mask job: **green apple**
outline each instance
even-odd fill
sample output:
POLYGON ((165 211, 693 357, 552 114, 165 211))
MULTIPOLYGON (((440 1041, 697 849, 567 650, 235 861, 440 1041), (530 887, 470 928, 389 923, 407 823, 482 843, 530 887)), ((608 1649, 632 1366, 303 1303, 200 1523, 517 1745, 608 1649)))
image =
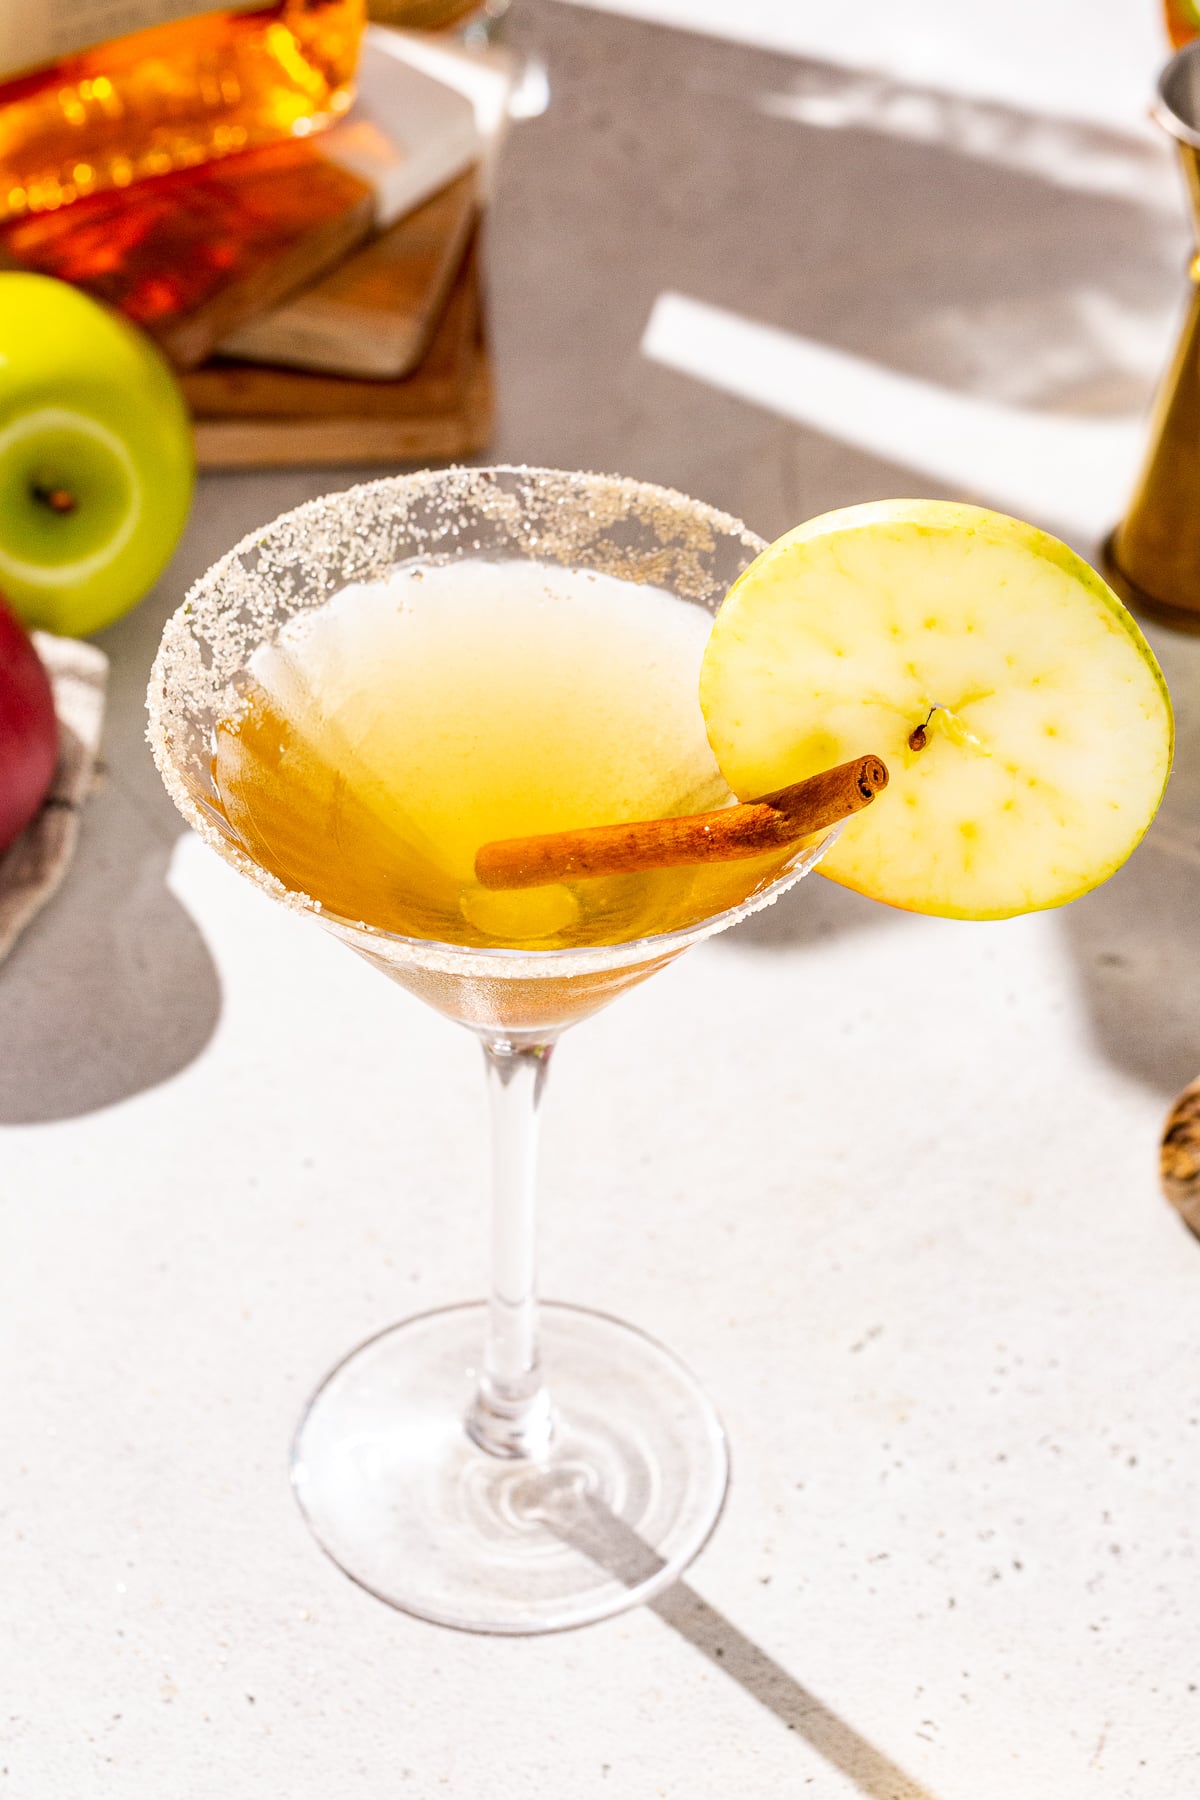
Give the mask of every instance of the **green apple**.
POLYGON ((973 506, 905 499, 852 507, 812 520, 773 544, 739 577, 718 612, 701 670, 701 703, 712 747, 729 786, 743 799, 767 793, 860 753, 879 753, 892 773, 889 790, 847 824, 821 864, 823 872, 864 894, 909 910, 961 918, 998 918, 1062 904, 1098 885, 1123 863, 1146 831, 1163 795, 1171 764, 1174 726, 1167 688, 1153 654, 1128 612, 1095 572, 1064 544, 1029 525, 973 506))
POLYGON ((179 387, 154 344, 126 321, 66 283, 34 273, 0 273, 0 587, 26 624, 69 635, 84 635, 111 622, 143 596, 167 563, 186 522, 195 475, 191 428, 179 387))

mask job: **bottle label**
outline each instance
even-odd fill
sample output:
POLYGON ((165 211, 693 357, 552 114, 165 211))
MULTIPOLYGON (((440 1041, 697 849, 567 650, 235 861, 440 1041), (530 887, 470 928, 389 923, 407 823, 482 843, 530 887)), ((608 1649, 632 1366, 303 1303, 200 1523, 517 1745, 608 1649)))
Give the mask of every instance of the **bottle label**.
POLYGON ((107 40, 210 13, 254 11, 271 0, 181 0, 35 0, 0 0, 0 81, 92 47, 107 40))

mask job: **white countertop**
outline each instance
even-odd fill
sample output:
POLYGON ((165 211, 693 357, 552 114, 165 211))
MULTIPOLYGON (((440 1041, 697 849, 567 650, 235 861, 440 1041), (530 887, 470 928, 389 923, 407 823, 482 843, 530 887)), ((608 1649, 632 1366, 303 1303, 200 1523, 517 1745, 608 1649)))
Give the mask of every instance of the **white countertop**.
MULTIPOLYGON (((649 1610, 562 1637, 509 1641, 453 1635, 394 1614, 345 1580, 310 1540, 287 1487, 287 1441, 306 1396, 333 1360, 393 1318, 482 1291, 485 1114, 476 1046, 317 930, 271 906, 180 830, 141 742, 140 694, 161 622, 189 579, 254 523, 345 478, 317 474, 208 478, 178 561, 150 601, 104 638, 113 662, 107 784, 90 805, 69 883, 0 972, 0 1797, 144 1800, 184 1794, 279 1800, 633 1800, 812 1794, 818 1800, 1193 1800, 1200 1787, 1200 1627, 1197 1623, 1200 1248, 1158 1196, 1156 1148, 1167 1103, 1200 1062, 1200 643, 1154 631, 1180 713, 1179 765, 1160 823, 1125 872, 1062 913, 978 928, 893 914, 812 877, 767 913, 696 951, 563 1041, 545 1126, 543 1287, 646 1326, 699 1373, 727 1422, 735 1472, 726 1515, 683 1587, 649 1610)), ((680 162, 663 173, 662 262, 594 277, 636 292, 577 357, 548 335, 576 290, 532 295, 563 225, 549 133, 622 157, 620 98, 641 80, 704 112, 725 71, 787 75, 786 58, 529 3, 524 26, 546 46, 555 103, 512 139, 492 232, 503 455, 616 466, 690 486, 770 532, 823 505, 918 485, 923 451, 879 459, 641 359, 636 346, 656 291, 694 292, 680 162)), ((1186 234, 1170 203, 1084 199, 1010 169, 996 194, 1024 286, 1005 318, 1025 322, 1042 281, 1044 341, 1109 361, 1108 417, 1134 421, 1167 343, 1186 234), (1085 342, 1062 327, 1077 261, 1096 316, 1127 322, 1085 342), (1057 220, 1076 217, 1081 236, 1037 268, 1057 220), (1094 245, 1099 205, 1114 237, 1094 245)), ((868 267, 843 265, 844 350, 928 376, 900 287, 921 283, 896 238, 897 292, 868 267)), ((1017 367, 1028 343, 979 309, 1004 260, 969 263, 974 219, 947 205, 924 249, 944 269, 964 244, 963 292, 923 295, 938 331, 951 304, 1017 367)), ((787 318, 769 269, 736 294, 722 269, 697 297, 817 338, 821 300, 787 318)), ((1015 405, 1003 368, 959 358, 960 390, 1015 405)), ((819 187, 832 134, 805 130, 805 181, 819 187)), ((761 126, 763 155, 789 155, 779 121, 761 126)), ((891 151, 852 132, 858 164, 891 151)))

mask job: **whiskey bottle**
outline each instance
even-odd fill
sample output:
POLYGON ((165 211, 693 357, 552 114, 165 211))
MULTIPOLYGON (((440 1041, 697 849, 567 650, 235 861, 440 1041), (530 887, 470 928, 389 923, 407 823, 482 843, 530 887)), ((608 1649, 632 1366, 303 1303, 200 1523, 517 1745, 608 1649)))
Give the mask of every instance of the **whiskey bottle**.
POLYGON ((263 0, 213 6, 202 0, 35 0, 0 0, 0 221, 55 209, 81 197, 281 139, 307 135, 333 120, 348 108, 364 19, 364 0, 263 0))

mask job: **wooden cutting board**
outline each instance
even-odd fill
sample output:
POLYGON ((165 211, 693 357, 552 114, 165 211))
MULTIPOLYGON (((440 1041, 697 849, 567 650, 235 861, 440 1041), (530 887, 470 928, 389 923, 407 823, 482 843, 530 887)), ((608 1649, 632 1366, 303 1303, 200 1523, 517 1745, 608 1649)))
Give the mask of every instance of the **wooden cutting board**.
POLYGON ((184 377, 183 387, 194 413, 197 457, 203 468, 326 466, 438 461, 473 454, 487 446, 493 418, 491 367, 485 340, 477 254, 471 247, 424 359, 414 373, 394 382, 350 380, 216 361, 184 377))
POLYGON ((463 255, 477 212, 476 178, 471 170, 308 287, 243 326, 219 344, 221 356, 362 378, 393 380, 412 372, 426 351, 463 255))

